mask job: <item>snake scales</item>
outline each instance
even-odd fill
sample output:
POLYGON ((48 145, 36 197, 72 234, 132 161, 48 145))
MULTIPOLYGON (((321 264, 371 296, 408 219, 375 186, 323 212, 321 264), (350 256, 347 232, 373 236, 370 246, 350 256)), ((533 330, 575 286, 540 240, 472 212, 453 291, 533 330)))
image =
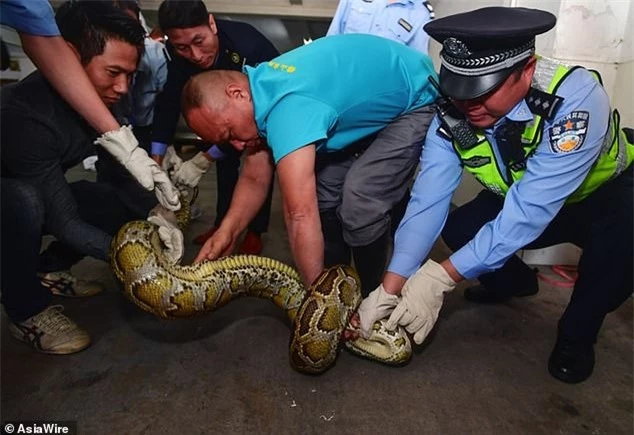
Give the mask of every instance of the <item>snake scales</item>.
MULTIPOLYGON (((307 290, 297 272, 288 265, 269 258, 250 255, 237 255, 190 265, 171 264, 163 254, 163 247, 155 225, 146 221, 132 221, 123 226, 111 243, 111 266, 118 280, 122 283, 125 296, 142 309, 162 318, 188 317, 210 312, 241 296, 253 296, 268 299, 285 311, 293 327, 290 348, 290 363, 296 370, 306 373, 322 373, 335 363, 343 333, 361 300, 358 277, 353 269, 347 266, 336 266, 325 270, 307 290)), ((411 356, 411 343, 404 330, 388 331, 382 321, 377 321, 369 339, 358 338, 352 341, 346 341, 345 345, 352 353, 390 365, 398 365, 407 362, 411 356)), ((182 229, 189 221, 189 205, 183 200, 183 210, 176 214, 182 229)))

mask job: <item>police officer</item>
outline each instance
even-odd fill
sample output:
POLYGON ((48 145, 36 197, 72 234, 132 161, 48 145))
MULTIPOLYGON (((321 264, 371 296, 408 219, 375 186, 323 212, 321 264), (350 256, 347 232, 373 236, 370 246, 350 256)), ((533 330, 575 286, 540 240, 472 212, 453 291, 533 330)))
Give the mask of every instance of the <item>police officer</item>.
POLYGON ((557 340, 549 360, 549 372, 559 380, 574 384, 590 377, 595 363, 593 346, 605 316, 622 304, 632 292, 632 197, 632 164, 634 150, 632 129, 620 129, 618 112, 610 110, 609 99, 596 74, 580 67, 570 67, 534 54, 535 36, 551 29, 557 21, 552 14, 535 9, 491 7, 438 19, 424 27, 429 34, 444 45, 441 52, 440 89, 454 104, 440 101, 439 112, 430 127, 421 161, 422 169, 416 181, 406 215, 397 232, 395 251, 383 282, 362 304, 360 311, 362 334, 367 334, 374 320, 390 315, 389 326, 404 325, 421 344, 437 320, 444 296, 460 280, 478 278, 481 285, 467 289, 464 297, 473 302, 497 302, 513 296, 527 296, 538 292, 537 276, 514 253, 523 248, 537 248, 570 241, 583 248, 572 298, 558 324, 557 340), (486 188, 474 200, 447 215, 453 193, 465 168, 486 188), (454 254, 440 264, 428 259, 416 272, 443 228, 442 236, 454 254))
POLYGON ((336 11, 327 33, 328 36, 337 34, 358 33, 372 34, 390 39, 408 46, 428 55, 429 36, 423 29, 424 25, 434 18, 434 10, 427 0, 340 0, 336 11))
MULTIPOLYGON (((161 5, 158 12, 159 26, 167 37, 167 47, 171 60, 168 65, 168 76, 163 92, 158 96, 155 108, 152 132, 152 156, 161 162, 168 144, 173 139, 179 117, 181 91, 188 79, 198 73, 212 69, 235 70, 240 71, 244 65, 254 66, 270 60, 280 54, 273 44, 249 24, 232 21, 216 20, 201 0, 165 0, 161 5)), ((241 155, 230 147, 211 146, 206 153, 201 152, 180 166, 173 176, 174 182, 195 187, 214 160, 217 165, 217 191, 216 226, 196 240, 202 244, 215 230, 226 213, 237 181, 241 155)), ((244 253, 258 254, 262 248, 260 233, 267 231, 271 202, 272 189, 264 206, 251 223, 240 251, 244 253)))

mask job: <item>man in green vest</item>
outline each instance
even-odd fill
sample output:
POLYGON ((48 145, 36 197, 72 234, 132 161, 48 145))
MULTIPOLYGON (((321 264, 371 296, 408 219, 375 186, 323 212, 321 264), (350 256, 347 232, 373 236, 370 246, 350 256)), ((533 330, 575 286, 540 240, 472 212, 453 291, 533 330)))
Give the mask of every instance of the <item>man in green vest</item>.
POLYGON ((393 256, 382 284, 364 300, 359 310, 362 335, 367 335, 374 320, 389 316, 389 326, 403 325, 420 345, 436 322, 446 292, 451 291, 460 280, 479 278, 480 285, 465 290, 467 300, 482 303, 499 302, 511 297, 533 295, 539 290, 535 272, 513 254, 523 248, 539 248, 570 241, 583 249, 572 297, 558 325, 557 338, 548 365, 551 375, 566 383, 582 382, 591 375, 594 365, 594 344, 605 316, 620 306, 633 291, 633 187, 634 131, 619 128, 619 114, 612 109, 598 76, 580 67, 570 67, 535 55, 535 36, 553 28, 556 20, 552 13, 524 8, 488 7, 435 20, 425 26, 425 31, 442 44, 439 87, 446 98, 439 100, 439 112, 430 127, 421 159, 421 166, 404 219, 398 229, 393 256), (485 188, 475 199, 449 214, 450 202, 464 169, 472 173, 485 188), (454 253, 439 264, 429 259, 419 268, 440 233, 454 253))

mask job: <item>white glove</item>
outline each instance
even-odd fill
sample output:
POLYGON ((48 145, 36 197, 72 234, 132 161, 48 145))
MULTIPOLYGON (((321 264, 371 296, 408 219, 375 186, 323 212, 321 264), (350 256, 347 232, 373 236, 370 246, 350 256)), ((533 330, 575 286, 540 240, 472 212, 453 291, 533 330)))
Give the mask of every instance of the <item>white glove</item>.
POLYGON ((179 169, 175 170, 172 178, 175 184, 185 185, 191 187, 196 187, 204 173, 208 170, 212 163, 205 155, 203 152, 200 152, 192 158, 181 165, 179 169))
POLYGON ((150 211, 147 220, 158 226, 158 234, 166 249, 162 252, 171 263, 176 264, 181 260, 184 250, 184 239, 183 234, 176 224, 176 218, 174 212, 166 209, 159 204, 150 211))
POLYGON ((168 173, 171 171, 176 171, 180 168, 184 161, 178 156, 174 147, 170 145, 167 148, 164 156, 162 162, 161 167, 164 171, 168 173))
POLYGON ((170 210, 178 210, 180 207, 178 192, 174 187, 168 177, 161 169, 155 161, 149 157, 146 151, 140 148, 130 126, 123 126, 118 130, 110 131, 105 133, 95 141, 95 144, 101 145, 121 163, 134 177, 144 188, 150 191, 154 190, 158 200, 164 207, 170 210))
POLYGON ((367 339, 370 335, 375 322, 388 316, 398 304, 401 299, 396 295, 387 293, 381 284, 362 301, 357 311, 360 319, 360 332, 362 337, 367 339))
POLYGON ((401 292, 402 300, 394 310, 385 326, 390 330, 394 330, 398 324, 404 327, 409 333, 413 334, 416 344, 421 344, 430 332, 437 320, 443 301, 445 293, 454 289, 456 284, 441 265, 429 259, 420 269, 407 280, 401 292))

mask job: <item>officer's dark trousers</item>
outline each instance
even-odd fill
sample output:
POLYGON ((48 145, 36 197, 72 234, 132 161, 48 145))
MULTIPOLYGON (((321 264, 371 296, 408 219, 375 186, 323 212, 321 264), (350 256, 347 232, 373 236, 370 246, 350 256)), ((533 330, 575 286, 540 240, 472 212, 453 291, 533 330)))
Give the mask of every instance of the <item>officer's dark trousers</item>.
MULTIPOLYGON (((580 342, 595 342, 605 316, 620 306, 633 291, 633 173, 631 165, 626 171, 594 192, 582 202, 565 205, 539 238, 525 248, 530 249, 541 248, 569 241, 583 249, 578 267, 578 277, 569 303, 559 322, 559 334, 567 339, 580 342)), ((457 209, 450 214, 442 234, 443 239, 454 252, 470 241, 484 224, 495 218, 502 208, 502 200, 491 192, 483 191, 471 202, 457 209)), ((514 289, 527 283, 536 283, 533 271, 517 257, 513 255, 499 271, 480 275, 479 280, 487 289, 512 294, 514 289)))
MULTIPOLYGON (((43 287, 35 273, 67 269, 82 257, 60 242, 53 242, 44 254, 40 255, 42 237, 45 233, 45 208, 43 199, 37 189, 31 185, 20 180, 1 178, 1 226, 0 241, 2 248, 0 259, 0 284, 2 292, 2 302, 7 313, 15 323, 24 320, 43 310, 51 301, 51 292, 43 287)), ((70 184, 81 219, 113 235, 123 223, 128 219, 124 207, 110 187, 85 181, 70 184)))
MULTIPOLYGON (((241 161, 241 153, 236 150, 232 147, 226 146, 222 150, 225 155, 223 159, 216 161, 217 189, 217 199, 215 225, 219 226, 222 220, 228 211, 236 184, 238 180, 241 161)), ((259 234, 267 232, 268 228, 271 208, 273 187, 274 183, 272 182, 265 202, 259 212, 249 224, 248 229, 251 231, 259 234)))

